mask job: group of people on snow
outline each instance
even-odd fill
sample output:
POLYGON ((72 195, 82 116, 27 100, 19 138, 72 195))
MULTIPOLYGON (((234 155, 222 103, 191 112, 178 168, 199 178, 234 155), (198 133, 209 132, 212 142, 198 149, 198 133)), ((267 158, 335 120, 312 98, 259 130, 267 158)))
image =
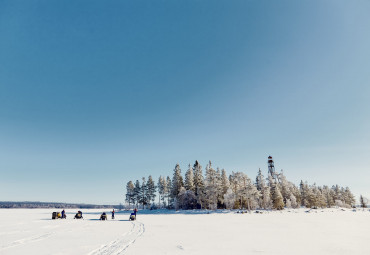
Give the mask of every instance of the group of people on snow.
MULTIPOLYGON (((129 220, 136 220, 136 217, 138 209, 136 207, 131 214, 129 220)), ((83 219, 82 215, 82 211, 79 210, 76 214, 74 218, 75 219, 83 219)), ((107 220, 107 216, 105 212, 104 211, 101 215, 100 220, 107 220)), ((66 219, 66 213, 64 209, 63 209, 61 213, 61 217, 62 219, 66 219)), ((115 219, 115 212, 114 208, 111 212, 111 218, 114 219, 115 219)))

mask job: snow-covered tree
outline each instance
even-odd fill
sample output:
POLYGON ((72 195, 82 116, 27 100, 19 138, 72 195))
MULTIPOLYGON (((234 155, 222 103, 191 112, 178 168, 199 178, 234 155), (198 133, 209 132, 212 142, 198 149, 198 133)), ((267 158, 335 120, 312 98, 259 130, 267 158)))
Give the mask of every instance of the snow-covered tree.
POLYGON ((316 207, 324 208, 327 207, 326 200, 324 196, 322 187, 315 187, 314 190, 313 190, 316 197, 316 207))
POLYGON ((167 187, 165 191, 166 191, 165 196, 167 199, 167 205, 169 209, 172 205, 171 193, 172 191, 172 182, 170 177, 168 176, 167 175, 166 181, 166 185, 167 187))
POLYGON ((229 181, 233 184, 230 186, 234 187, 234 192, 236 196, 236 198, 241 209, 247 207, 249 210, 253 208, 256 208, 258 204, 258 199, 260 195, 256 187, 252 182, 250 178, 245 174, 241 172, 237 172, 235 173, 233 172, 229 181))
POLYGON ((260 168, 258 171, 258 174, 256 178, 256 186, 257 190, 262 191, 262 182, 265 182, 264 177, 260 168))
POLYGON ((369 200, 361 195, 360 196, 360 203, 362 208, 367 208, 368 201, 369 200))
POLYGON ((129 181, 126 186, 126 201, 129 205, 130 209, 131 208, 131 204, 135 204, 135 191, 134 193, 135 188, 134 183, 133 185, 132 181, 129 181))
POLYGON ((173 199, 178 199, 178 195, 182 187, 184 187, 183 179, 181 173, 181 169, 179 165, 180 164, 176 164, 174 171, 174 172, 172 180, 172 195, 173 199))
POLYGON ((146 186, 146 192, 147 202, 149 205, 153 204, 156 196, 156 189, 155 182, 153 180, 151 175, 149 175, 148 180, 146 186))
POLYGON ((229 180, 227 176, 226 172, 223 168, 221 171, 221 181, 222 193, 223 195, 226 194, 227 190, 228 190, 230 185, 229 180))
POLYGON ((194 185, 195 193, 199 207, 202 209, 203 207, 204 202, 205 198, 204 187, 205 189, 204 183, 204 179, 202 171, 202 167, 197 160, 195 163, 193 167, 194 171, 194 185))
POLYGON ((187 190, 183 187, 181 187, 178 198, 179 207, 182 209, 186 210, 191 209, 195 209, 196 207, 197 201, 194 192, 191 190, 187 190))
POLYGON ((296 198, 293 193, 290 195, 290 199, 289 199, 291 207, 293 208, 297 208, 299 207, 299 203, 298 203, 296 198))
POLYGON ((345 203, 346 204, 352 207, 354 206, 356 202, 355 197, 350 190, 349 187, 346 187, 344 190, 343 195, 343 199, 345 203))
POLYGON ((161 209, 161 202, 162 200, 162 205, 164 204, 164 200, 166 196, 167 192, 167 186, 166 179, 164 177, 160 176, 158 180, 158 184, 157 184, 159 196, 159 206, 161 209))
POLYGON ((272 200, 273 208, 277 210, 281 210, 285 207, 284 206, 283 198, 279 189, 279 186, 275 183, 273 183, 272 186, 271 190, 272 200))
POLYGON ((144 210, 146 208, 144 207, 148 204, 147 189, 147 185, 145 177, 142 178, 142 183, 140 187, 139 199, 138 203, 140 203, 143 207, 144 210))
POLYGON ((230 187, 224 195, 224 202, 226 209, 233 209, 235 204, 235 195, 231 188, 230 187))
POLYGON ((288 182, 283 172, 283 170, 281 170, 281 173, 279 175, 279 188, 283 197, 284 204, 287 201, 285 200, 290 199, 291 191, 291 189, 290 188, 292 184, 288 182))
POLYGON ((140 200, 141 188, 141 186, 139 180, 136 180, 135 185, 134 191, 134 195, 136 206, 137 208, 140 200))
POLYGON ((210 160, 209 163, 206 168, 205 190, 205 195, 206 193, 205 200, 207 205, 209 209, 213 210, 217 209, 218 197, 221 193, 221 186, 220 179, 218 176, 217 171, 212 168, 212 164, 210 160))
MULTIPOLYGON (((256 178, 256 187, 257 189, 260 193, 259 200, 258 198, 259 207, 264 209, 268 209, 272 207, 271 196, 270 192, 270 188, 266 183, 265 179, 260 169, 259 168, 258 174, 256 178)), ((270 177, 271 179, 272 181, 272 177, 270 177)))
POLYGON ((194 178, 194 174, 192 166, 189 163, 188 168, 187 172, 186 170, 184 186, 186 190, 195 191, 194 178))
POLYGON ((303 182, 301 179, 300 186, 301 203, 302 206, 306 206, 307 208, 308 204, 308 191, 309 187, 308 189, 308 184, 303 182))
POLYGON ((292 208, 291 200, 289 199, 287 199, 285 205, 286 208, 292 208))

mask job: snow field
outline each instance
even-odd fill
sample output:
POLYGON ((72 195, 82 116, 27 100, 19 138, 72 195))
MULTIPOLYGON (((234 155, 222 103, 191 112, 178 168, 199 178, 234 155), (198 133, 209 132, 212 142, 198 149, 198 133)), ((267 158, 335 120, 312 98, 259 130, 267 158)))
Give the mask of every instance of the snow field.
POLYGON ((98 221, 102 210, 83 210, 84 220, 73 220, 76 210, 67 210, 67 220, 51 220, 51 213, 58 209, 0 209, 0 254, 87 254, 91 255, 104 254, 150 255, 167 254, 288 254, 370 254, 370 211, 358 211, 335 209, 311 210, 308 214, 305 209, 268 212, 262 214, 252 213, 239 214, 234 212, 212 213, 191 211, 185 212, 170 212, 146 211, 138 214, 138 221, 132 222, 128 221, 129 212, 116 213, 116 220, 110 220, 110 214, 107 210, 109 221, 98 221))

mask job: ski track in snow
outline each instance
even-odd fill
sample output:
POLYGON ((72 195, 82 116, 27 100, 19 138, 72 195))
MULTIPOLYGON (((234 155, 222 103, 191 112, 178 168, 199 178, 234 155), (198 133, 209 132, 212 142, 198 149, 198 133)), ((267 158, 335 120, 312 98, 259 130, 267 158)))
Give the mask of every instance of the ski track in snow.
POLYGON ((22 239, 17 240, 9 244, 1 246, 0 251, 5 249, 15 247, 17 246, 26 244, 43 240, 49 237, 54 234, 51 232, 43 234, 22 239))
POLYGON ((89 253, 88 255, 116 255, 123 254, 126 249, 132 244, 136 241, 136 239, 142 235, 145 232, 145 228, 144 224, 140 222, 134 221, 135 222, 131 222, 132 226, 129 232, 127 232, 124 234, 119 238, 114 241, 107 244, 89 253))

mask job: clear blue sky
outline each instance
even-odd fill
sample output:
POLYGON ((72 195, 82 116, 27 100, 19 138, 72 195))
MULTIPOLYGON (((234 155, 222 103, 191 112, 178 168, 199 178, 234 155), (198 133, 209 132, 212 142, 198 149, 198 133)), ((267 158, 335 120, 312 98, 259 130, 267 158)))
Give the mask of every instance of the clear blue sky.
POLYGON ((0 4, 0 200, 28 200, 96 203, 123 203, 126 182, 152 174, 156 179, 161 175, 171 175, 176 163, 180 163, 183 171, 197 159, 204 167, 209 160, 228 171, 244 171, 254 180, 259 167, 267 173, 267 156, 271 154, 275 160, 277 169, 283 169, 289 180, 298 183, 302 178, 310 183, 349 186, 357 197, 361 194, 370 197, 370 1, 310 0, 273 1, 255 0, 228 1, 133 0, 85 1, 65 0, 32 1, 2 0, 0 4))

